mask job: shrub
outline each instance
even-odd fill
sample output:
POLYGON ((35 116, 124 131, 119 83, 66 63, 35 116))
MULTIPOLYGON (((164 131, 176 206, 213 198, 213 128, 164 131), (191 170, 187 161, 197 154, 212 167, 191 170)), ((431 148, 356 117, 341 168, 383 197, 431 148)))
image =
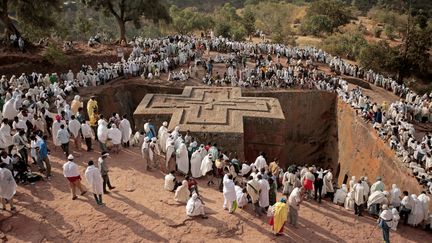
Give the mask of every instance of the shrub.
POLYGON ((50 43, 45 50, 43 57, 46 59, 50 62, 59 65, 63 65, 67 63, 67 58, 63 51, 58 47, 57 46, 57 45, 50 43))

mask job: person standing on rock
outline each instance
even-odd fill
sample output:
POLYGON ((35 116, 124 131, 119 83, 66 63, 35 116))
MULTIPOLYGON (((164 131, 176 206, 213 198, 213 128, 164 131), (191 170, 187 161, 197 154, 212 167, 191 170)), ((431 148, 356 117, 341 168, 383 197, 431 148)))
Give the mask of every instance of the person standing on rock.
POLYGON ((130 145, 130 140, 132 133, 131 125, 130 124, 129 120, 127 120, 127 114, 123 115, 122 119, 119 125, 119 128, 122 134, 122 143, 124 147, 129 147, 130 145))
POLYGON ((387 204, 384 204, 382 207, 382 211, 379 216, 378 223, 379 227, 382 229, 383 235, 383 239, 385 243, 390 243, 390 236, 389 234, 391 225, 393 220, 393 216, 392 211, 388 208, 387 204))
POLYGON ((289 222, 293 227, 297 228, 298 215, 298 211, 300 208, 300 204, 303 200, 303 196, 305 191, 305 188, 303 187, 297 187, 295 188, 294 188, 290 195, 288 199, 289 209, 289 218, 290 222, 289 222))
POLYGON ((69 182, 72 194, 72 200, 77 200, 76 191, 77 187, 81 192, 81 195, 83 195, 87 192, 84 188, 81 183, 81 179, 78 166, 73 160, 74 160, 74 155, 70 155, 67 157, 68 161, 63 165, 63 173, 69 182))
POLYGON ((16 192, 16 183, 13 176, 12 172, 8 169, 6 168, 7 164, 5 163, 1 163, 0 166, 0 196, 3 207, 3 210, 6 210, 6 205, 8 202, 10 206, 10 210, 14 212, 16 209, 13 204, 13 198, 16 192))
POLYGON ((145 137, 141 149, 141 154, 143 159, 144 169, 147 171, 149 167, 150 160, 150 156, 149 152, 150 148, 150 139, 147 137, 145 137))
POLYGON ((362 215, 364 204, 366 200, 366 196, 364 191, 364 187, 361 180, 359 180, 357 184, 355 184, 353 188, 354 190, 354 205, 355 215, 359 216, 363 216, 362 215))
POLYGON ((251 199, 252 203, 254 206, 254 210, 256 214, 257 217, 260 217, 262 213, 262 211, 259 205, 260 191, 260 183, 251 176, 249 176, 248 180, 246 187, 247 192, 251 199))
POLYGON ((69 143, 70 135, 64 124, 61 124, 60 126, 60 130, 58 130, 57 134, 56 134, 58 142, 59 142, 62 149, 65 155, 65 156, 69 155, 69 143))
POLYGON ((87 103, 87 111, 89 118, 93 117, 94 111, 97 111, 98 109, 98 101, 97 103, 96 98, 95 96, 91 96, 90 100, 87 103))
POLYGON ((382 183, 382 178, 379 176, 378 176, 375 183, 371 186, 370 190, 370 194, 374 193, 375 191, 379 191, 383 192, 385 190, 385 186, 383 182, 382 183))
POLYGON ((95 166, 93 161, 91 159, 88 163, 88 166, 85 172, 85 176, 88 183, 94 195, 95 200, 98 205, 103 205, 102 199, 103 189, 103 180, 99 169, 95 166))
POLYGON ((109 193, 106 188, 108 185, 108 189, 111 190, 115 189, 115 187, 111 185, 108 173, 109 171, 108 164, 107 166, 106 160, 109 155, 107 152, 102 152, 101 157, 98 158, 98 163, 102 178, 103 178, 103 192, 104 194, 108 194, 109 193))
POLYGON ((84 138, 86 144, 87 150, 87 152, 89 152, 93 151, 92 146, 92 141, 95 137, 94 133, 89 124, 89 122, 84 120, 83 122, 82 120, 81 129, 82 135, 84 138))
POLYGON ((72 140, 74 141, 75 148, 78 152, 81 148, 81 136, 80 129, 81 131, 81 126, 80 122, 76 119, 75 115, 73 115, 72 114, 71 119, 68 124, 68 128, 72 136, 72 140))
POLYGON ((230 173, 225 180, 224 178, 223 185, 223 189, 224 203, 223 207, 224 209, 229 211, 230 214, 234 213, 234 212, 237 207, 236 194, 235 189, 235 185, 232 179, 233 179, 232 175, 230 173))

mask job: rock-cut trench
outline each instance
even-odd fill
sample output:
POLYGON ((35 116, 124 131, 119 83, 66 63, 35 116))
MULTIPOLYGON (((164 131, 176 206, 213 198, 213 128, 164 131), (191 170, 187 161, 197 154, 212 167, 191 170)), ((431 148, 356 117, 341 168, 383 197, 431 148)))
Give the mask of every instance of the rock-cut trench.
MULTIPOLYGON (((273 97, 279 100, 285 116, 285 122, 276 124, 257 123, 245 117, 244 122, 244 152, 246 161, 253 162, 259 151, 266 151, 269 160, 278 157, 284 167, 294 163, 300 165, 308 164, 333 169, 339 185, 352 176, 368 176, 370 182, 374 182, 376 176, 382 176, 384 181, 389 187, 394 182, 401 188, 405 188, 412 192, 418 193, 421 189, 414 177, 408 176, 409 172, 395 156, 394 152, 379 138, 371 126, 358 117, 352 108, 338 99, 337 94, 324 91, 310 90, 257 91, 243 90, 241 94, 245 97, 251 96, 262 97, 273 97)), ((97 91, 98 100, 103 114, 109 118, 111 111, 117 111, 121 114, 133 114, 138 105, 146 94, 155 93, 181 94, 183 88, 148 85, 122 82, 118 85, 107 86, 97 91)), ((142 129, 141 121, 137 121, 136 129, 142 129)), ((225 145, 224 149, 230 152, 229 145, 225 145)), ((135 125, 133 118, 129 117, 134 127, 135 125)), ((198 141, 203 144, 212 141, 198 141)))

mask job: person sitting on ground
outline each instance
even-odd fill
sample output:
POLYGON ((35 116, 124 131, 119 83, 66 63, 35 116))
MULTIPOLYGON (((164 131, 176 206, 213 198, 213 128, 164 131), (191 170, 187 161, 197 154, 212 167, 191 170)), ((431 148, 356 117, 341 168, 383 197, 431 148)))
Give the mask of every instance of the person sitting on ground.
POLYGON ((187 202, 186 208, 186 212, 187 216, 191 217, 200 216, 203 218, 207 218, 206 214, 205 216, 204 204, 200 197, 195 193, 193 193, 192 196, 187 202))
POLYGON ((179 185, 181 185, 180 183, 176 181, 176 177, 174 176, 175 172, 176 171, 172 171, 165 176, 165 180, 164 189, 171 192, 175 191, 179 185))
POLYGON ((188 184, 187 180, 183 180, 182 183, 183 184, 176 189, 176 190, 174 199, 178 202, 183 203, 187 203, 190 197, 190 192, 188 188, 188 184))

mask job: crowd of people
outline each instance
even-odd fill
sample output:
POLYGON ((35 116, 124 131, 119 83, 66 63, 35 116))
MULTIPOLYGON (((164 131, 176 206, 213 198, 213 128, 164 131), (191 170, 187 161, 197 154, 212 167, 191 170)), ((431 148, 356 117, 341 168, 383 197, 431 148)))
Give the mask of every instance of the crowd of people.
POLYGON ((149 121, 145 123, 144 128, 133 134, 128 114, 121 116, 116 112, 106 119, 101 113, 96 97, 91 97, 85 108, 77 88, 101 85, 119 77, 140 76, 146 79, 159 78, 161 73, 167 73, 169 81, 184 81, 191 77, 197 77, 199 69, 206 70, 202 81, 207 85, 226 85, 246 87, 275 88, 297 87, 337 92, 340 98, 357 110, 359 115, 370 121, 379 134, 413 171, 421 183, 432 193, 431 171, 432 165, 431 155, 432 137, 429 132, 420 141, 416 140, 413 122, 432 122, 432 108, 431 95, 420 96, 394 80, 350 64, 319 49, 290 47, 278 44, 234 42, 223 38, 204 39, 187 36, 175 36, 158 39, 136 38, 130 58, 116 63, 100 63, 94 68, 84 65, 76 75, 71 71, 59 75, 55 73, 44 75, 36 72, 8 78, 3 75, 0 80, 1 107, 0 146, 1 152, 0 175, 0 195, 5 210, 7 202, 14 211, 13 196, 16 191, 16 183, 32 183, 43 178, 50 181, 52 175, 48 139, 52 139, 53 149, 62 151, 67 161, 62 168, 69 183, 74 201, 77 197, 77 188, 83 196, 87 191, 81 183, 81 177, 72 152, 82 150, 82 144, 86 145, 86 151, 92 151, 95 141, 99 146, 101 154, 97 162, 89 161, 85 177, 98 205, 103 205, 102 195, 114 188, 109 181, 107 160, 109 152, 113 154, 119 153, 123 147, 140 146, 145 168, 154 169, 158 167, 166 172, 165 189, 175 192, 175 200, 186 204, 186 211, 189 216, 199 215, 206 217, 196 178, 205 176, 208 180, 207 186, 217 184, 224 197, 224 207, 230 213, 251 203, 257 216, 268 213, 275 234, 281 233, 288 213, 291 225, 296 226, 299 206, 304 198, 313 197, 319 202, 324 195, 361 215, 364 204, 371 213, 388 222, 390 207, 396 221, 395 208, 406 223, 417 225, 428 220, 428 197, 425 192, 417 197, 403 192, 404 197, 400 203, 394 203, 401 195, 399 189, 386 193, 383 185, 369 187, 366 177, 348 187, 344 184, 335 192, 332 170, 311 166, 298 167, 294 165, 282 170, 277 159, 268 164, 263 152, 253 164, 241 163, 235 156, 219 150, 217 144, 199 145, 187 132, 183 137, 179 127, 169 132, 167 122, 158 129, 149 121), (378 104, 363 94, 360 88, 349 89, 348 84, 339 74, 348 75, 360 78, 391 91, 402 99, 390 104, 378 104), (318 71, 316 63, 327 64, 337 74, 329 75, 318 71), (226 72, 222 75, 213 70, 215 63, 226 63, 226 72), (220 53, 213 57, 204 58, 204 52, 216 51, 220 53), (276 197, 278 189, 286 196, 277 203, 276 197), (178 173, 185 175, 185 179, 177 181, 178 173), (75 94, 71 103, 66 100, 75 94), (251 59, 255 66, 247 65, 251 59), (73 141, 74 149, 68 146, 73 141))

